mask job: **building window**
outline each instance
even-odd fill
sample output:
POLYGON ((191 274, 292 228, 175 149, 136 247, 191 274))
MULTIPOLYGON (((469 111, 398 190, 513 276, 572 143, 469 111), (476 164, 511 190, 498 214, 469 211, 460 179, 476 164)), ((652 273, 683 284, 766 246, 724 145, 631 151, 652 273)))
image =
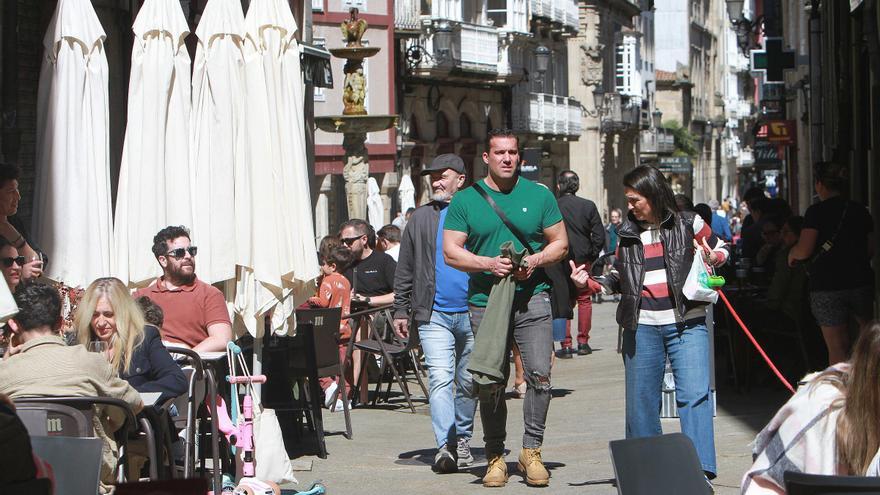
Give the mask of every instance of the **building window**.
POLYGON ((421 137, 420 134, 418 122, 415 114, 411 114, 410 118, 409 127, 409 131, 408 135, 410 141, 419 141, 421 137))
POLYGON ((323 13, 324 9, 324 0, 311 0, 312 11, 315 12, 319 12, 323 13))
POLYGON ((641 77, 638 69, 639 63, 639 48, 638 37, 624 34, 617 43, 615 50, 615 87, 617 92, 623 95, 641 96, 641 77))
POLYGON ((501 28, 507 26, 507 0, 487 0, 487 16, 489 21, 494 27, 501 28))
POLYGON ((459 138, 472 138, 472 128, 470 120, 466 114, 461 114, 459 121, 459 138))
POLYGON ((449 122, 447 118, 443 112, 438 112, 436 120, 436 135, 438 139, 450 138, 449 126, 449 122))

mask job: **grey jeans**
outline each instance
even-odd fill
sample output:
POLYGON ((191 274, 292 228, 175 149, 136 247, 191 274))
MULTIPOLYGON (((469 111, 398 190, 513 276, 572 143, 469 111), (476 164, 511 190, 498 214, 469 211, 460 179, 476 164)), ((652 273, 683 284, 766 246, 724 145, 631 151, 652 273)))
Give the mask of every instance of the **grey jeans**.
MULTIPOLYGON (((552 323, 550 300, 548 293, 539 293, 526 300, 515 302, 512 309, 510 330, 506 348, 510 350, 514 341, 519 348, 523 363, 527 388, 523 406, 524 434, 522 444, 524 448, 538 448, 542 445, 545 426, 551 395, 550 369, 553 350, 552 323)), ((503 454, 506 435, 507 408, 504 397, 504 389, 500 388, 496 394, 484 396, 480 395, 480 414, 483 427, 486 454, 503 454)), ((471 327, 476 334, 486 308, 470 306, 471 327)), ((505 367, 505 378, 509 376, 510 368, 508 362, 505 367)))

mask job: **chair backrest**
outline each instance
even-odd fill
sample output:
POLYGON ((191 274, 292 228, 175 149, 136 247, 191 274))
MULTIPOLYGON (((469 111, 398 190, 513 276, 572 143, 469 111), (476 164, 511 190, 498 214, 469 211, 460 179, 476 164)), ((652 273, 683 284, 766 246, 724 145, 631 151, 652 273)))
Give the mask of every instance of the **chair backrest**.
POLYGON ((51 465, 55 481, 55 495, 70 495, 93 494, 98 492, 103 441, 99 438, 86 438, 39 436, 32 436, 31 441, 34 453, 42 459, 51 465))
POLYGON ((789 495, 839 495, 862 494, 875 494, 880 493, 880 477, 838 476, 807 474, 787 471, 783 474, 786 490, 789 495))
MULTIPOLYGON (((314 354, 319 377, 326 376, 334 376, 338 374, 339 358, 338 342, 341 317, 341 308, 320 308, 318 309, 306 309, 297 311, 297 322, 301 329, 305 332, 311 332, 314 344, 314 354)), ((306 342, 308 339, 307 335, 302 335, 306 342)))
POLYGON ((67 405, 50 403, 16 401, 17 413, 27 429, 29 434, 33 436, 55 436, 78 437, 94 437, 94 429, 92 421, 93 414, 91 410, 81 410, 67 405))
POLYGON ((658 493, 658 487, 663 487, 662 493, 672 495, 702 495, 711 493, 711 489, 706 481, 695 449, 689 438, 679 432, 660 436, 611 441, 609 444, 619 495, 654 495, 658 493))

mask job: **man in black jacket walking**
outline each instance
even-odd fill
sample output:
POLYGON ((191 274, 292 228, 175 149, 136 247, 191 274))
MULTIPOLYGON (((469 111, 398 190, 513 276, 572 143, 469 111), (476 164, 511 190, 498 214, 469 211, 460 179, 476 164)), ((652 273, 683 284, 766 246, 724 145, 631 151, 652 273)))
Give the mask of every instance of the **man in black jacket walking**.
POLYGON ((429 373, 429 396, 432 424, 438 447, 432 468, 439 473, 455 472, 458 466, 469 466, 473 461, 469 445, 472 434, 477 400, 472 397, 472 377, 467 368, 474 341, 468 310, 468 275, 445 264, 442 249, 443 223, 451 197, 464 185, 465 173, 463 160, 454 154, 444 154, 436 157, 422 173, 430 174, 432 189, 431 202, 414 211, 403 232, 394 282, 394 331, 403 338, 408 338, 410 322, 417 328, 429 373))
MULTIPOLYGON (((557 181, 557 188, 559 193, 558 204, 564 220, 569 241, 569 259, 575 262, 577 266, 585 265, 588 271, 592 263, 596 260, 605 244, 605 233, 601 218, 594 202, 574 195, 579 189, 579 177, 575 172, 568 170, 560 174, 557 181)), ((592 315, 592 291, 587 287, 580 289, 572 287, 570 291, 573 297, 572 304, 577 303, 578 311, 577 355, 587 355, 593 352, 588 342, 592 315)), ((571 321, 569 320, 566 330, 566 336, 562 343, 562 348, 556 355, 561 358, 571 358, 574 353, 571 332, 571 321)), ((570 272, 568 259, 562 265, 570 272)))

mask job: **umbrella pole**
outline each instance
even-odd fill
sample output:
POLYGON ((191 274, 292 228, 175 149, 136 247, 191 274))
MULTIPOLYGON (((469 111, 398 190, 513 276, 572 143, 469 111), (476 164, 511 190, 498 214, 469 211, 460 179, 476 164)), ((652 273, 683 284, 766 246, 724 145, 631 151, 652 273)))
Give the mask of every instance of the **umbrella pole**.
MULTIPOLYGON (((254 376, 262 374, 263 348, 263 337, 255 337, 253 345, 253 351, 252 374, 254 376)), ((268 316, 264 318, 264 329, 263 336, 267 335, 270 330, 270 319, 268 316)), ((258 397, 261 397, 261 383, 253 383, 252 386, 258 397)))

